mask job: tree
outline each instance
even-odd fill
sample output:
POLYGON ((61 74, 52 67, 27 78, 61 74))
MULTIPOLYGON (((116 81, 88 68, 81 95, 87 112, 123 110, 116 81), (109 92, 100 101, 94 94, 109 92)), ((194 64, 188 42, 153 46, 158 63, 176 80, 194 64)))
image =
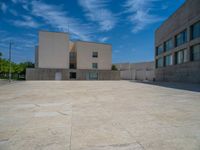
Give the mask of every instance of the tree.
MULTIPOLYGON (((34 63, 28 61, 26 62, 25 62, 17 64, 13 62, 11 62, 11 72, 13 76, 15 79, 19 79, 21 74, 22 77, 24 77, 26 72, 26 68, 34 68, 34 63)), ((9 61, 5 59, 1 59, 1 63, 0 61, 1 66, 0 70, 1 74, 1 77, 6 78, 8 77, 9 71, 9 61)))
POLYGON ((114 71, 118 70, 116 66, 114 65, 112 65, 112 70, 116 70, 114 71))

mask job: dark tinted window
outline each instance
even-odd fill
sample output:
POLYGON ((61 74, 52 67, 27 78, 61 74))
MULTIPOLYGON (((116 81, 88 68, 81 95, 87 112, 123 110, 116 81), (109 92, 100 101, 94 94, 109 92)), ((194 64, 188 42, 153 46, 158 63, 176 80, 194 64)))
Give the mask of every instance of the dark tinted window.
POLYGON ((199 22, 195 23, 195 24, 191 26, 191 39, 194 39, 200 37, 200 22, 199 22))
POLYGON ((191 52, 191 57, 193 61, 200 60, 200 44, 193 46, 191 52))
POLYGON ((180 33, 176 36, 175 35, 175 40, 176 46, 182 45, 183 44, 187 42, 187 30, 184 30, 184 31, 180 33))

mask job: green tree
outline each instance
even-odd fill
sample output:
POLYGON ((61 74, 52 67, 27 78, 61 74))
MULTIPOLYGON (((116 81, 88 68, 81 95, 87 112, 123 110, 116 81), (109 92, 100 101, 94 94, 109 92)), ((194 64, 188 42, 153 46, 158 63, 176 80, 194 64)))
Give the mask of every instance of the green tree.
MULTIPOLYGON (((16 79, 19 79, 20 75, 23 77, 25 77, 26 69, 27 68, 34 68, 34 63, 28 61, 26 62, 25 62, 17 64, 13 62, 11 62, 11 69, 12 77, 16 79)), ((10 64, 8 60, 4 59, 1 59, 1 67, 0 69, 1 75, 0 77, 6 78, 8 77, 10 64)))
POLYGON ((116 66, 114 65, 112 65, 112 70, 116 70, 114 71, 118 70, 116 66))

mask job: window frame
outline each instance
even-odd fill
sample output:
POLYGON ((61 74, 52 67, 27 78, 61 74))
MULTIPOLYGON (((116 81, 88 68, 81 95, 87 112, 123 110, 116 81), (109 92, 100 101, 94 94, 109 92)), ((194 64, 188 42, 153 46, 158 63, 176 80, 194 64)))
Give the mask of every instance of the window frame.
POLYGON ((94 58, 98 58, 98 53, 99 52, 95 51, 93 52, 92 53, 92 57, 94 58), (96 54, 96 55, 95 56, 95 54, 96 54))
POLYGON ((197 38, 200 38, 200 21, 197 21, 197 22, 192 25, 191 24, 190 31, 191 29, 190 36, 191 36, 190 40, 193 40, 197 38), (195 38, 194 36, 193 32, 194 34, 193 30, 194 32, 194 26, 196 25, 199 25, 199 36, 198 34, 195 38))
POLYGON ((168 39, 167 41, 164 42, 164 52, 166 52, 169 51, 174 48, 174 41, 173 41, 173 38, 168 39), (170 47, 170 42, 172 42, 172 46, 170 47), (167 45, 169 45, 168 49, 167 49, 167 45), (169 43, 169 44, 168 43, 169 43))
MULTIPOLYGON (((198 59, 194 59, 194 48, 195 46, 199 46, 199 51, 198 49, 199 53, 199 56, 200 54, 200 44, 198 44, 191 46, 190 54, 192 56, 190 57, 191 59, 189 60, 194 61, 200 61, 200 56, 199 57, 198 59)), ((198 54, 198 53, 197 52, 197 54, 198 54)))
POLYGON ((164 67, 163 57, 158 57, 160 58, 156 59, 156 68, 160 68, 164 67), (160 67, 159 63, 159 60, 162 60, 162 65, 160 67))
POLYGON ((164 51, 164 45, 162 44, 156 47, 156 56, 157 56, 163 53, 164 51), (159 49, 162 48, 162 50, 160 52, 159 49))
POLYGON ((187 29, 186 29, 182 31, 175 36, 175 47, 177 47, 184 44, 188 42, 187 36, 188 37, 187 33, 187 29), (178 39, 180 40, 179 43, 180 42, 178 45, 178 39), (180 36, 180 38, 178 38, 176 37, 180 36), (183 35, 183 33, 184 33, 184 34, 183 35))
POLYGON ((98 69, 98 63, 92 63, 92 69, 98 69), (94 66, 95 64, 95 68, 94 66))
POLYGON ((172 66, 173 64, 173 56, 174 55, 170 54, 168 56, 167 54, 164 58, 165 64, 165 66, 172 66), (170 57, 170 62, 171 63, 167 64, 167 58, 170 57))
POLYGON ((175 63, 176 65, 182 64, 188 62, 187 56, 188 56, 187 48, 186 49, 182 49, 176 52, 175 52, 175 63), (179 60, 179 57, 181 57, 181 61, 179 62, 178 60, 179 60), (180 56, 177 55, 180 55, 180 56), (186 53, 185 52, 186 52, 186 53), (182 56, 181 56, 182 55, 182 56))

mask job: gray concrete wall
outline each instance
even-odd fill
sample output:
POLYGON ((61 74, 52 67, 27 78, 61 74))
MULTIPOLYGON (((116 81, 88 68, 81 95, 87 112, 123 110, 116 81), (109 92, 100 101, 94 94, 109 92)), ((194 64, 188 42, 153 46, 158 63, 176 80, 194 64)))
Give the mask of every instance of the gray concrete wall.
POLYGON ((132 64, 127 63, 115 64, 115 65, 118 69, 119 71, 120 69, 120 78, 124 80, 148 80, 152 81, 155 77, 154 72, 154 62, 144 62, 140 63, 130 63, 132 64))
POLYGON ((187 82, 196 83, 200 83, 200 62, 190 62, 186 63, 173 66, 168 66, 170 67, 156 69, 155 74, 156 72, 156 80, 159 81, 165 81, 182 82, 187 82))
POLYGON ((40 68, 29 68, 27 69, 26 70, 26 80, 55 80, 55 76, 56 72, 60 72, 62 75, 62 80, 68 80, 69 78, 69 70, 67 69, 56 69, 40 68))
POLYGON ((98 80, 120 80, 120 73, 119 71, 105 70, 93 70, 79 69, 75 70, 63 69, 56 69, 38 68, 29 68, 27 69, 26 70, 26 80, 55 80, 56 73, 59 72, 62 74, 62 80, 69 80, 69 75, 70 71, 78 73, 77 74, 77 80, 86 80, 87 78, 87 73, 92 72, 97 72, 98 74, 98 80))
POLYGON ((163 81, 170 81, 185 82, 189 82, 198 83, 199 79, 196 75, 200 74, 199 62, 193 62, 190 60, 191 48, 193 45, 200 44, 200 38, 197 38, 193 40, 191 40, 190 34, 191 30, 190 26, 199 21, 200 21, 200 0, 186 0, 186 2, 173 14, 156 30, 155 35, 155 63, 158 58, 163 58, 167 55, 172 54, 173 61, 173 65, 171 66, 164 67, 155 69, 155 74, 156 80, 163 81), (156 47, 157 47, 162 44, 166 41, 171 38, 173 39, 173 42, 175 42, 175 36, 181 32, 186 29, 187 29, 187 42, 177 47, 175 47, 169 51, 163 53, 157 56, 156 55, 156 47), (188 50, 187 51, 187 62, 179 65, 175 64, 175 54, 178 50, 179 51, 184 49, 188 50), (193 79, 192 75, 193 73, 194 77, 193 79))
POLYGON ((93 70, 87 70, 83 69, 83 70, 78 69, 77 72, 77 80, 87 80, 87 73, 92 72, 97 72, 98 74, 98 80, 120 80, 120 73, 119 71, 105 70, 95 70, 97 71, 93 70))

